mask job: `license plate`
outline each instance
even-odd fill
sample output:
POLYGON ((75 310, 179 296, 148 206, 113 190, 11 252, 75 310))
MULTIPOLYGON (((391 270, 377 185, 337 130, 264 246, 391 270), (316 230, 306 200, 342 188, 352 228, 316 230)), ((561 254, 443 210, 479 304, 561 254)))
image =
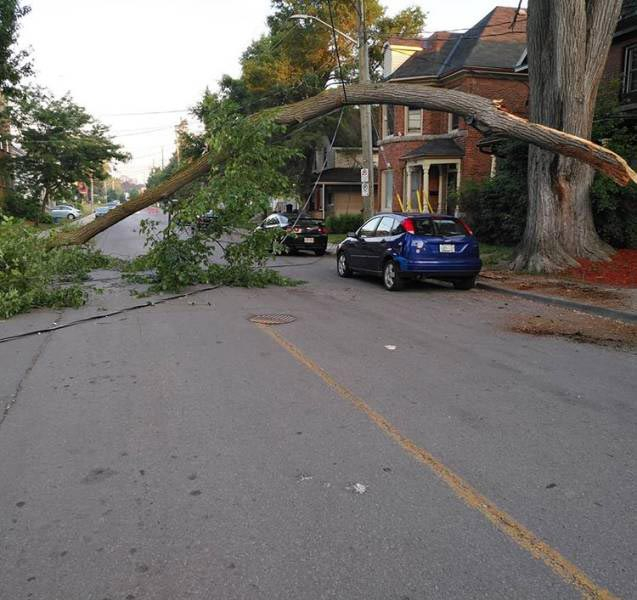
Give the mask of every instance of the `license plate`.
POLYGON ((304 239, 304 243, 309 244, 313 244, 314 242, 314 238, 309 237, 305 237, 304 239))
POLYGON ((455 251, 455 245, 453 244, 440 244, 440 252, 443 253, 454 253, 455 251))

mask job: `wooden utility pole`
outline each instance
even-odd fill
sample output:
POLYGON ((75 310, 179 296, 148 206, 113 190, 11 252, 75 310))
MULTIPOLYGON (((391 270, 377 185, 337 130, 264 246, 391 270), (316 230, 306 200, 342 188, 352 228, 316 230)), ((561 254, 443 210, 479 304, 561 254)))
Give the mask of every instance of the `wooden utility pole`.
MULTIPOLYGON (((363 216, 365 220, 369 219, 374 213, 374 172, 373 153, 372 118, 370 105, 360 105, 360 109, 363 168, 367 170, 367 177, 361 178, 361 191, 363 199, 363 216)), ((365 5, 364 0, 357 0, 358 26, 359 72, 359 83, 366 84, 370 82, 369 65, 369 55, 366 32, 365 19, 365 5)))

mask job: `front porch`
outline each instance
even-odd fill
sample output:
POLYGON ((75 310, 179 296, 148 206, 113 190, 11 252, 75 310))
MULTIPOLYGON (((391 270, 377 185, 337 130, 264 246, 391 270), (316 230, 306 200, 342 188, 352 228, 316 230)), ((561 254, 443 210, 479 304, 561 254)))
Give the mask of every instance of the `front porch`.
POLYGON ((427 213, 446 214, 454 214, 456 207, 454 200, 456 193, 460 186, 463 151, 452 139, 444 138, 429 141, 419 148, 403 156, 400 160, 404 163, 403 174, 404 178, 403 185, 404 194, 403 209, 408 212, 415 211, 427 213))

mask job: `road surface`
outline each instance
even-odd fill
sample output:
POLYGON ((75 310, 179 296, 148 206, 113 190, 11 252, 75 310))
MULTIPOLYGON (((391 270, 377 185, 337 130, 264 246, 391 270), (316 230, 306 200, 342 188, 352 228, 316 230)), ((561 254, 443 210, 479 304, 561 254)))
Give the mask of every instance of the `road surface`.
MULTIPOLYGON (((461 292, 428 284, 389 294, 376 280, 337 278, 334 256, 277 258, 281 272, 308 282, 296 288, 219 289, 51 333, 0 344, 0 398, 9 407, 0 428, 0 599, 275 599, 636 598, 636 432, 635 354, 556 339, 526 337, 506 330, 508 318, 550 309, 478 290, 461 292), (266 329, 247 320, 253 314, 293 314, 295 322, 266 329)), ((2 336, 138 303, 117 282, 80 311, 38 311, 1 324, 2 336)), ((137 217, 132 217, 100 235, 99 245, 120 256, 141 252, 137 217)))

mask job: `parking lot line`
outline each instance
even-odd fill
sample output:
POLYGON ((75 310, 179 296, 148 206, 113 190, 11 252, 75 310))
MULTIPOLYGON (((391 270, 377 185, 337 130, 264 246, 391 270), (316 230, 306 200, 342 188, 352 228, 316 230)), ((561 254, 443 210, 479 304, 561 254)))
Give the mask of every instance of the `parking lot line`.
POLYGON ((430 468, 466 505, 480 513, 489 520, 492 524, 535 558, 541 560, 556 574, 569 584, 577 588, 581 593, 583 598, 599 600, 617 600, 617 596, 594 582, 584 572, 507 513, 499 508, 490 500, 426 450, 404 435, 393 424, 345 386, 338 382, 297 347, 276 331, 273 327, 259 324, 258 326, 302 365, 317 376, 340 397, 349 402, 406 452, 422 464, 430 468))

